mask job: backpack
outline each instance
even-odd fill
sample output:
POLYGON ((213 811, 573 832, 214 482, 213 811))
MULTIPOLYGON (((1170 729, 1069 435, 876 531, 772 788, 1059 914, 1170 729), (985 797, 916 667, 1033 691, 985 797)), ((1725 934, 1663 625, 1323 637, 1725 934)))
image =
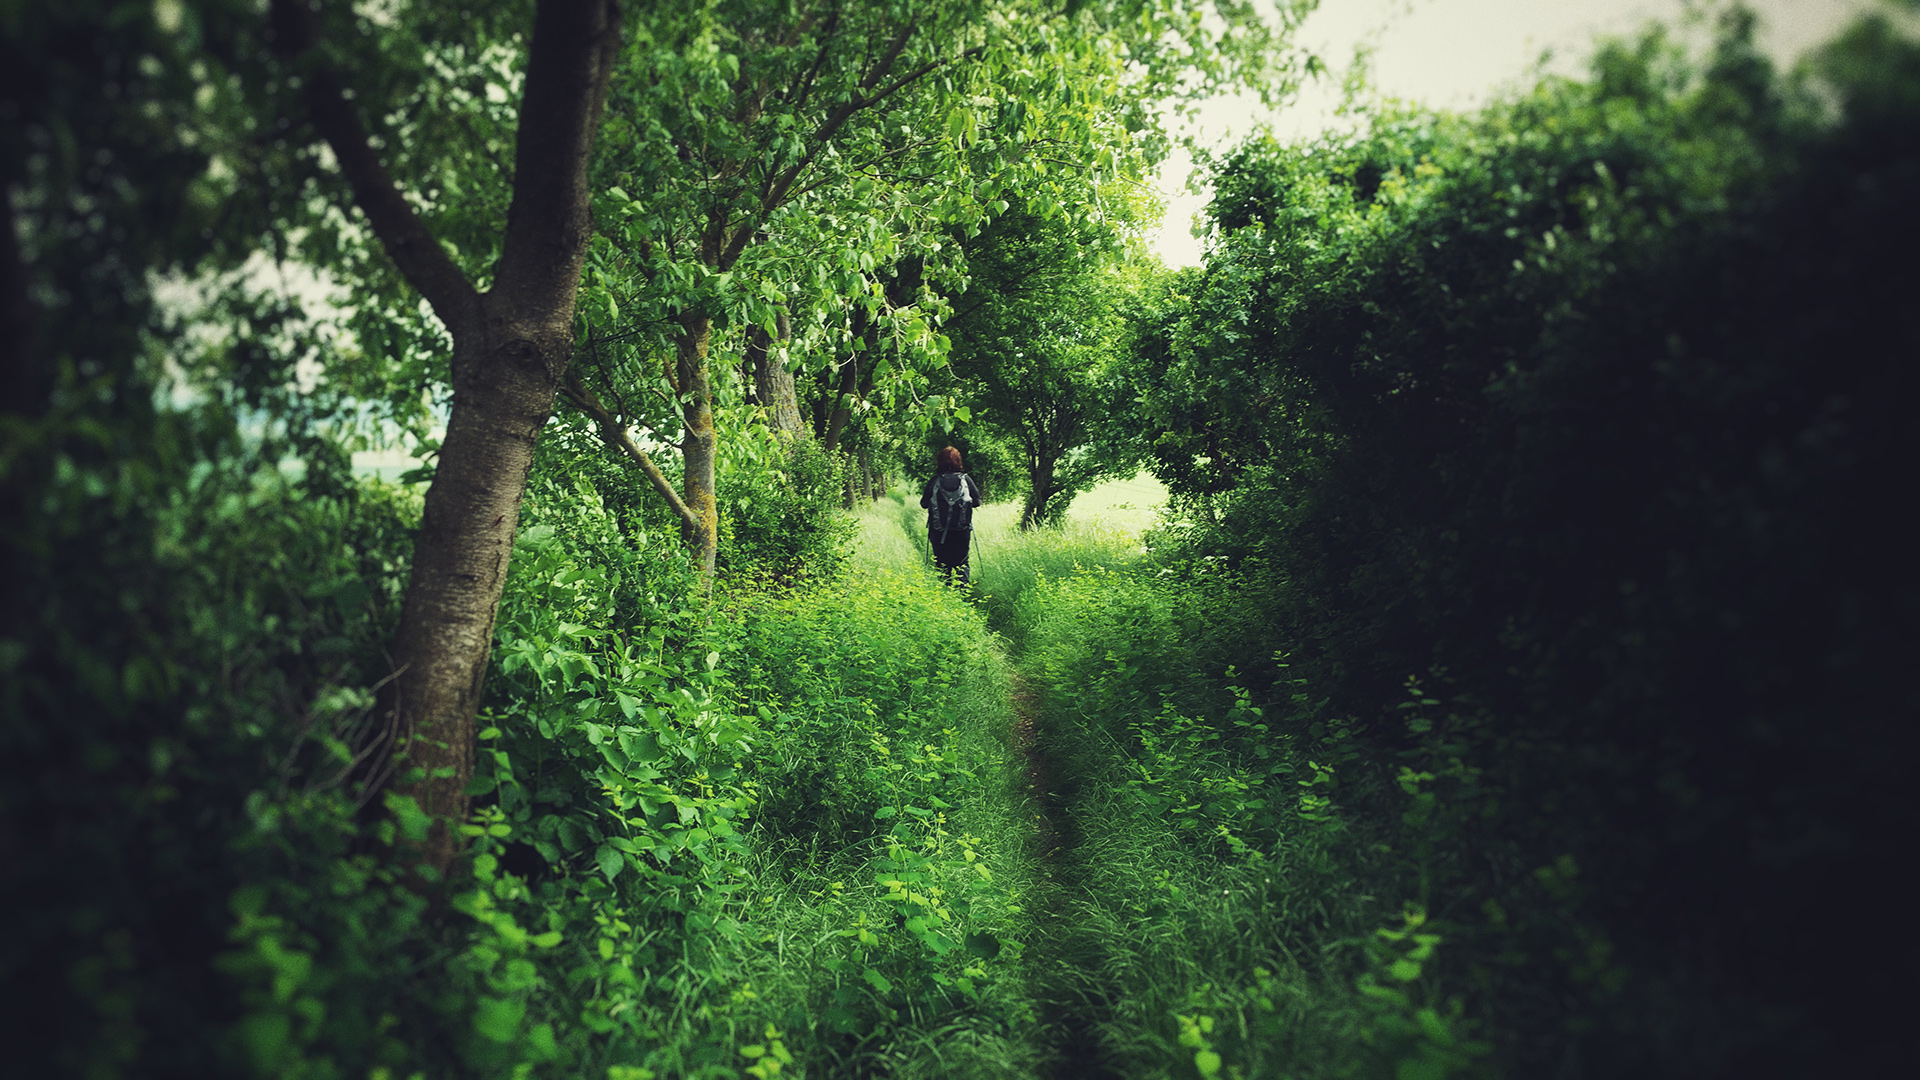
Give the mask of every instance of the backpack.
POLYGON ((945 473, 936 478, 933 488, 928 530, 941 532, 941 543, 946 541, 948 532, 955 529, 970 530, 972 506, 971 486, 965 473, 945 473))

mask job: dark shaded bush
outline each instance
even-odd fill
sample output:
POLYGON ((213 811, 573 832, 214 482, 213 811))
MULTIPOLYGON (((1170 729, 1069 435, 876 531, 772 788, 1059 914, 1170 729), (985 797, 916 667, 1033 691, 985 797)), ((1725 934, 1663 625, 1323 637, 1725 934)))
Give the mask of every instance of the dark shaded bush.
POLYGON ((1520 1075, 1737 1074, 1817 1061, 1881 1062, 1899 963, 1864 971, 1834 921, 1886 895, 1887 860, 1916 816, 1899 771, 1918 700, 1907 670, 1920 609, 1905 532, 1919 333, 1911 253, 1920 237, 1920 49, 1875 18, 1853 29, 1819 58, 1840 115, 1823 119, 1811 97, 1775 79, 1736 16, 1700 66, 1656 33, 1602 50, 1588 82, 1553 80, 1473 117, 1383 113, 1364 137, 1291 149, 1256 140, 1221 162, 1214 216, 1224 231, 1203 274, 1182 278, 1159 333, 1137 360, 1163 473, 1188 508, 1176 546, 1231 565, 1247 609, 1204 646, 1214 663, 1258 670, 1283 649, 1332 711, 1357 717, 1383 771, 1409 766, 1434 799, 1404 818, 1400 800, 1377 805, 1452 940, 1470 944, 1458 981, 1520 1075))

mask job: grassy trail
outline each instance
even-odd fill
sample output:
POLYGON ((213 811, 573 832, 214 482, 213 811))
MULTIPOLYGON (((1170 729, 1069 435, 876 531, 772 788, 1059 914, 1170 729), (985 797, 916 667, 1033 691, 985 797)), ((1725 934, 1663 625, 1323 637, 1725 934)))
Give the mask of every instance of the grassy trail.
MULTIPOLYGON (((1105 1064, 1101 1026, 1107 1022, 1107 1007, 1088 998, 1089 973, 1074 969, 1090 943, 1073 929, 1076 914, 1098 905, 1088 903, 1071 792, 1048 757, 1040 707, 1041 689, 1018 665, 1018 629, 1033 586, 1042 579, 1071 577, 1088 558, 1111 564, 1138 556, 1137 538, 1164 497, 1164 487, 1147 477, 1103 486, 1078 501, 1063 528, 1022 535, 1017 529, 1017 507, 1011 504, 989 505, 976 512, 976 542, 973 549, 974 603, 987 612, 994 650, 1008 663, 1007 740, 1018 775, 1017 785, 1001 793, 1007 804, 990 811, 996 817, 1024 821, 1027 878, 1014 889, 1026 898, 1024 980, 1035 999, 1037 1025, 1030 1030, 1037 1079, 1121 1076, 1105 1064)), ((897 492, 860 511, 861 529, 855 558, 858 575, 932 573, 920 510, 907 493, 897 492)))
MULTIPOLYGON (((1019 825, 1021 984, 1033 1013, 1024 1075, 1049 1078, 1429 1077, 1434 1080, 1468 1071, 1474 1055, 1456 1035, 1449 1009, 1410 983, 1433 948, 1371 886, 1378 854, 1320 795, 1351 762, 1336 733, 1265 735, 1283 716, 1267 715, 1229 669, 1214 672, 1190 649, 1184 619, 1219 617, 1203 607, 1178 614, 1184 593, 1141 568, 1141 530, 1151 524, 1161 492, 1150 481, 1108 486, 1080 499, 1062 527, 1020 533, 1012 505, 977 510, 972 596, 944 591, 945 607, 978 609, 987 619, 967 623, 1004 670, 1003 741, 1015 774, 979 811, 1019 825)), ((932 576, 921 509, 898 492, 861 511, 860 573, 932 576)))

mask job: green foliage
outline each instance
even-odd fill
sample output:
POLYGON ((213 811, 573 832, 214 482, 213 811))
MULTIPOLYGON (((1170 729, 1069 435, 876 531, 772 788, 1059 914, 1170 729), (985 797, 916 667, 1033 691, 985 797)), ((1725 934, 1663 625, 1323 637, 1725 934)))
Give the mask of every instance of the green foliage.
POLYGON ((1280 44, 1304 10, 1285 4, 1277 28, 1244 4, 1215 5, 1208 20, 1186 6, 1102 0, 1065 7, 993 0, 840 4, 728 0, 696 7, 651 9, 632 21, 595 168, 597 238, 584 279, 580 314, 596 345, 583 360, 593 383, 619 413, 676 444, 688 433, 683 395, 707 395, 671 368, 710 348, 704 332, 685 338, 692 321, 713 320, 714 382, 723 393, 751 327, 773 336, 785 313, 792 332, 781 361, 811 387, 823 438, 833 411, 892 415, 917 433, 950 427, 969 410, 931 381, 947 363, 948 339, 941 329, 968 274, 956 236, 972 236, 1017 199, 1037 218, 1098 216, 1089 194, 1120 202, 1168 148, 1159 105, 1234 84, 1277 93, 1295 74, 1280 44))
MULTIPOLYGON (((213 1, 22 6, 4 16, 13 94, 0 159, 11 222, 0 318, 19 354, 0 416, 0 759, 6 906, 9 1063, 27 1075, 340 1077, 1021 1076, 1070 1066, 1146 1075, 1716 1074, 1793 1063, 1871 1074, 1898 1019, 1897 963, 1857 972, 1829 933, 1833 904, 1873 900, 1914 814, 1897 771, 1915 601, 1898 510, 1911 448, 1916 49, 1892 17, 1868 17, 1810 61, 1804 86, 1776 79, 1738 17, 1698 61, 1657 33, 1607 47, 1585 81, 1553 79, 1471 116, 1381 108, 1365 133, 1294 149, 1259 140, 1220 160, 1210 264, 1125 297, 1061 288, 964 346, 1039 361, 1001 374, 1002 408, 1068 384, 1130 403, 1183 512, 1140 551, 1131 535, 1072 525, 1014 534, 1010 503, 983 508, 972 599, 917 567, 923 517, 897 495, 850 522, 833 458, 740 421, 735 366, 718 364, 723 587, 707 597, 656 498, 569 416, 543 431, 486 680, 468 854, 443 880, 406 865, 429 820, 411 800, 361 786, 420 504, 415 487, 352 481, 348 452, 397 428, 426 443, 445 376, 445 338, 354 220, 254 7, 213 1)), ((1165 148, 1152 102, 1247 76, 1275 57, 1249 6, 1225 5, 1228 33, 1179 4, 851 6, 834 25, 746 3, 631 13, 624 80, 610 108, 582 352, 637 369, 629 418, 673 426, 650 381, 678 313, 707 309, 723 359, 784 308, 800 328, 788 361, 803 372, 866 356, 859 448, 918 478, 917 416, 955 418, 984 475, 1019 464, 959 389, 931 396, 968 244, 983 297, 1018 292, 990 276, 1094 250, 1089 211, 1165 148), (829 131, 879 44, 905 26, 915 85, 829 131), (714 236, 753 249, 725 267, 697 247, 714 236), (797 164, 791 198, 753 202, 797 164)), ((527 7, 323 6, 325 52, 346 72, 391 171, 464 272, 485 280, 505 213, 527 7)))
MULTIPOLYGON (((587 484, 558 469, 535 474, 499 626, 495 667, 488 684, 467 871, 448 883, 446 918, 428 923, 379 860, 340 846, 283 852, 279 874, 236 895, 233 945, 221 966, 244 990, 234 1056, 258 1075, 441 1074, 488 1075, 642 1069, 657 1075, 763 1075, 885 1058, 932 1076, 950 1047, 925 1033, 966 1031, 982 1077, 1030 1071, 1032 1006, 1021 961, 1022 834, 1016 814, 997 803, 1011 768, 1004 745, 1006 676, 974 613, 928 582, 880 576, 735 597, 725 609, 690 600, 695 575, 680 547, 628 534, 587 484)), ((345 838, 353 826, 304 804, 281 807, 277 820, 345 838)))
POLYGON ((1906 827, 1911 811, 1872 793, 1898 783, 1883 765, 1914 702, 1888 649, 1914 608, 1893 502, 1912 439, 1897 403, 1912 396, 1906 248, 1916 232, 1910 42, 1870 19, 1815 60, 1840 112, 1771 73, 1737 14, 1698 60, 1656 31, 1602 48, 1586 81, 1553 78, 1470 116, 1381 107, 1364 133, 1289 148, 1258 138, 1217 162, 1216 235, 1206 268, 1173 280, 1131 376, 1182 519, 1150 539, 1173 577, 1236 597, 1186 639, 1200 669, 1302 681, 1333 715, 1350 715, 1366 762, 1356 787, 1336 762, 1333 806, 1380 833, 1399 895, 1418 900, 1459 972, 1438 985, 1463 1000, 1499 1059, 1516 1072, 1705 1074, 1768 1060, 1877 1062, 1877 989, 1851 979, 1821 942, 1823 896, 1874 890, 1869 853, 1906 827), (1805 988, 1844 983, 1854 991, 1814 1001, 1805 988))
POLYGON ((718 495, 722 509, 719 561, 724 573, 731 578, 788 581, 803 577, 825 579, 833 577, 845 564, 855 527, 852 519, 840 512, 848 462, 808 439, 784 439, 759 425, 740 433, 724 433, 718 495))
POLYGON ((764 868, 768 881, 785 880, 796 905, 782 923, 816 944, 806 965, 789 964, 776 976, 801 1011, 785 1022, 795 1054, 818 1061, 822 1053, 845 1062, 900 1059, 909 1075, 1015 1075, 1032 1069, 1034 1008, 1020 956, 1026 944, 1026 832, 1015 808, 1005 803, 1015 764, 1006 744, 1008 676, 976 613, 926 576, 897 563, 821 591, 742 599, 740 630, 752 653, 739 685, 767 731, 755 768, 762 796, 755 839, 776 862, 764 868))
MULTIPOLYGON (((229 894, 295 864, 315 873, 299 888, 338 896, 328 947, 355 963, 394 947, 417 929, 408 904, 370 895, 365 862, 330 870, 353 837, 352 750, 370 723, 372 685, 382 671, 379 646, 393 622, 418 503, 405 493, 373 484, 334 498, 317 497, 240 455, 224 464, 203 464, 161 499, 136 474, 62 487, 41 527, 61 541, 55 558, 82 560, 88 569, 36 614, 45 635, 11 644, 5 749, 14 761, 34 764, 10 774, 4 792, 14 834, 8 905, 22 932, 4 957, 8 979, 37 979, 45 988, 19 1017, 39 1029, 23 1060, 110 1076, 147 1071, 217 1072, 230 1056, 278 1060, 284 1039, 273 1034, 312 1010, 303 978, 312 943, 258 920, 237 929, 253 959, 236 958, 225 970, 254 969, 271 989, 259 1030, 218 1039, 216 1029, 243 1006, 236 989, 207 964, 226 945, 229 894), (28 723, 56 705, 65 723, 28 723), (125 628, 121 636, 100 632, 105 619, 125 628)), ((187 428, 186 417, 172 417, 161 430, 187 428)))
POLYGON ((1028 481, 1017 443, 982 423, 965 423, 947 433, 929 436, 901 450, 895 468, 917 499, 921 486, 937 469, 936 456, 939 450, 949 445, 961 450, 968 474, 980 485, 983 501, 989 504, 1024 498, 1028 481))
POLYGON ((1348 728, 1290 684, 1258 698, 1189 643, 1205 644, 1226 582, 1181 581, 1137 557, 1037 581, 1016 608, 1026 620, 1022 664, 1037 699, 1040 739, 1054 788, 1054 827, 1064 835, 1047 959, 1052 997, 1082 1002, 1064 1022, 1088 1033, 1080 1053, 1123 1075, 1447 1076, 1474 1072, 1486 1049, 1465 1039, 1459 1004, 1422 982, 1438 941, 1424 939, 1396 952, 1406 930, 1371 931, 1381 913, 1372 894, 1394 888, 1397 867, 1371 844, 1371 831, 1348 807, 1366 802, 1369 780, 1348 728))
POLYGON ((1137 466, 1137 440, 1108 429, 1105 419, 1114 414, 1105 371, 1127 336, 1126 309, 1144 274, 1137 242, 1128 243, 1138 208, 1124 200, 1089 190, 1077 194, 1103 209, 1050 219, 1034 212, 1024 199, 1013 198, 1007 210, 973 237, 957 241, 966 258, 968 288, 947 328, 955 343, 951 364, 972 416, 1014 448, 1026 482, 1021 524, 1024 529, 1059 521, 1074 497, 1106 477, 1131 473, 1137 466))

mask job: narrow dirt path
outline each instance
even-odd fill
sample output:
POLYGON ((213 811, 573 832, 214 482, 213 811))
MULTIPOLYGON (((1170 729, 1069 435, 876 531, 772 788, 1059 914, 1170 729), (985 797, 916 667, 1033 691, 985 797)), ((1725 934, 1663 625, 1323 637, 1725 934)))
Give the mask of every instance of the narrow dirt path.
POLYGON ((1038 714, 1037 695, 1020 672, 1016 668, 1012 673, 1012 708, 1014 719, 1011 742, 1021 764, 1023 779, 1023 794, 1031 801, 1036 853, 1045 872, 1052 878, 1052 867, 1062 847, 1061 830, 1055 819, 1061 815, 1046 757, 1039 745, 1036 719, 1038 714))
POLYGON ((1030 808, 1039 881, 1031 918, 1037 937, 1031 960, 1040 966, 1036 980, 1050 1055, 1045 1075, 1050 1080, 1119 1080, 1106 1063, 1093 1018, 1101 1011, 1094 1004, 1065 988, 1082 980, 1060 978, 1061 966, 1082 963, 1072 942, 1071 924, 1075 893, 1081 888, 1073 857, 1077 834, 1070 811, 1071 792, 1049 763, 1039 728, 1039 694, 1022 672, 1011 669, 1011 701, 1014 717, 1011 740, 1022 769, 1022 787, 1030 808))

